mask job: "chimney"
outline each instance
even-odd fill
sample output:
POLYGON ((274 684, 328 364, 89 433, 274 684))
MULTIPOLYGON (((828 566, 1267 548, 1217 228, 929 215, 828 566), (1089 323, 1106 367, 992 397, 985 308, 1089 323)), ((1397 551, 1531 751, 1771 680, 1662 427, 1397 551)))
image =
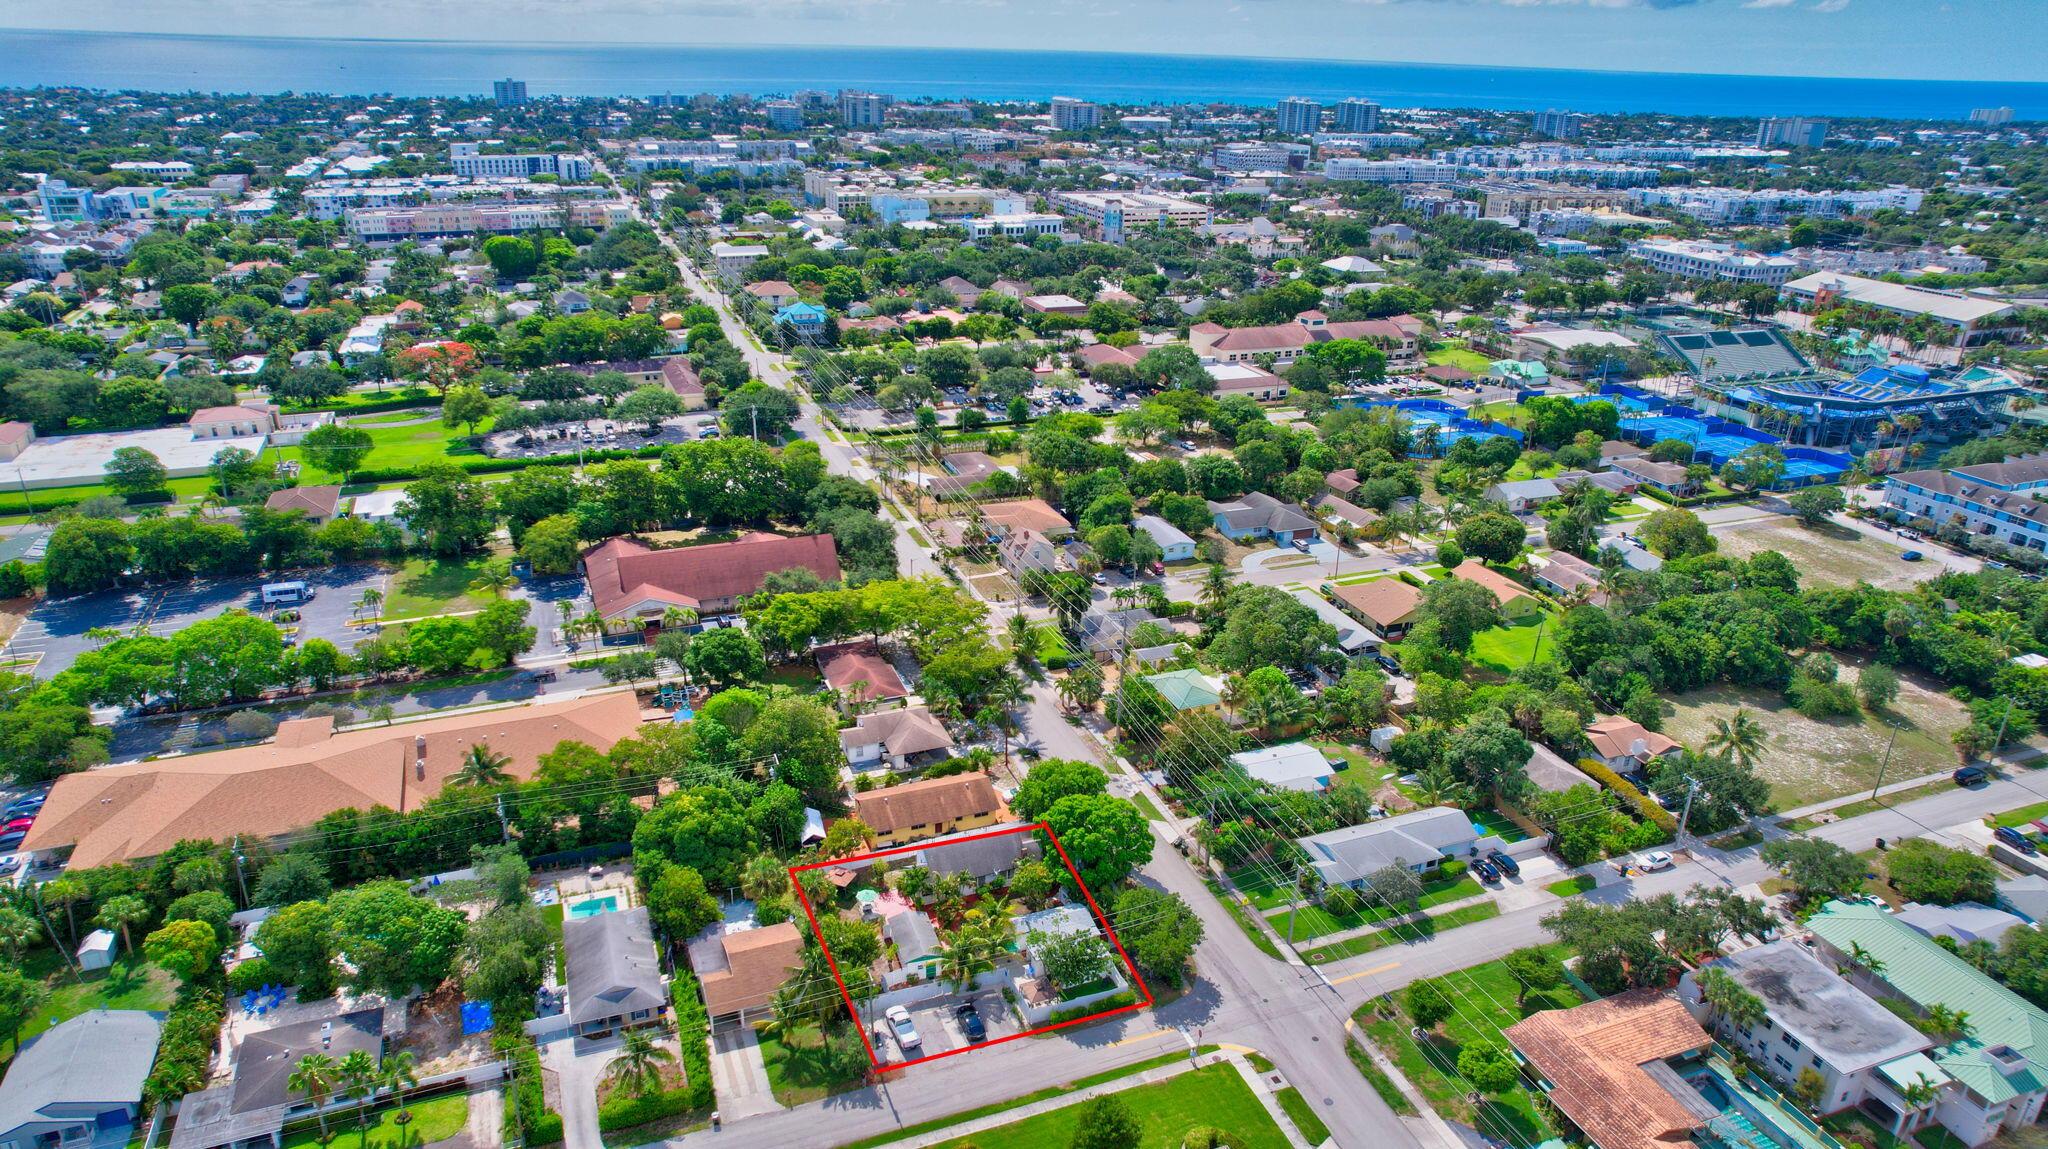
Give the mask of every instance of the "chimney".
POLYGON ((1631 749, 1631 755, 1639 759, 1647 757, 1648 753, 1647 740, 1639 737, 1632 742, 1631 749))
POLYGON ((423 782, 426 777, 427 742, 424 735, 416 735, 415 742, 416 759, 415 764, 415 773, 416 779, 423 782))

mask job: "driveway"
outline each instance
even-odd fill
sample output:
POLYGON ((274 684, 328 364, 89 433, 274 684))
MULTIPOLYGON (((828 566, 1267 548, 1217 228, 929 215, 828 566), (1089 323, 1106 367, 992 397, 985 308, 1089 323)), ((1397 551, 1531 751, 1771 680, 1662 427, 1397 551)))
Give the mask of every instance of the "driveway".
POLYGON ((598 1122, 596 1092, 605 1070, 622 1043, 618 1036, 596 1041, 563 1035, 541 1045, 542 1064, 556 1074, 559 1093, 558 1112, 563 1121, 565 1149, 603 1149, 598 1122))
POLYGON ((907 1006, 922 1042, 907 1059, 892 1038, 878 1042, 877 1051, 885 1060, 915 1062, 982 1043, 970 1041, 953 1011, 964 1001, 971 1001, 987 1030, 986 1041, 1019 1034, 1025 1028, 998 992, 982 992, 970 996, 950 995, 907 1006))
POLYGON ((750 1025, 719 1030, 713 1037, 712 1072, 718 1109, 723 1119, 729 1121, 778 1111, 783 1108, 774 1098, 756 1032, 750 1025))

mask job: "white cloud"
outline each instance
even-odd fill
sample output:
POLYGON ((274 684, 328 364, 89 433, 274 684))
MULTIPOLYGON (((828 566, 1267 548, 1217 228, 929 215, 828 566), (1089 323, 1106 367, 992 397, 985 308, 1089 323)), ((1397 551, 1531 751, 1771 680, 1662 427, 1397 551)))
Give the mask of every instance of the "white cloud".
POLYGON ((1763 9, 1788 7, 1794 4, 1797 0, 1747 0, 1741 6, 1745 8, 1756 9, 1763 9))
POLYGON ((1833 13, 1842 11, 1849 6, 1850 0, 1818 0, 1812 6, 1813 11, 1825 13, 1833 13))

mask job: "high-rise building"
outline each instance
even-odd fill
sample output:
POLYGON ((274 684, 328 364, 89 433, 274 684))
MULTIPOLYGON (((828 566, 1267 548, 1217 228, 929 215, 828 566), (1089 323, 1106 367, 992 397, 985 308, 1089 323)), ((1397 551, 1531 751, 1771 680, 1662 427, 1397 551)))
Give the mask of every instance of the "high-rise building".
POLYGON ((887 96, 859 90, 843 89, 838 92, 838 110, 841 121, 848 126, 878 126, 883 123, 890 100, 887 96))
POLYGON ((1553 109, 1533 114, 1532 129, 1538 134, 1556 138, 1579 138, 1583 129, 1583 117, 1576 113, 1553 109))
POLYGON ((1777 146, 1823 148, 1830 124, 1828 120, 1799 117, 1760 118, 1755 145, 1760 148, 1777 146))
POLYGON ((526 81, 507 78, 493 82, 493 96, 496 104, 501 107, 518 107, 527 104, 529 100, 526 81))
POLYGON ((1380 105, 1369 99, 1353 97, 1339 102, 1335 108, 1336 123, 1340 131, 1356 133, 1372 133, 1379 129, 1380 105))
POLYGON ((1972 109, 1969 119, 1972 123, 1989 126, 2002 126, 2011 123, 2015 114, 2014 109, 2010 107, 1972 109))
POLYGON ((1055 131, 1079 131, 1095 128, 1101 124, 1101 108, 1096 104, 1070 97, 1055 97, 1050 102, 1052 126, 1055 131))
POLYGON ((770 125, 778 130, 793 131, 801 129, 804 123, 803 111, 795 102, 787 100, 775 100, 764 104, 764 112, 770 125))
POLYGON ((1278 129, 1283 135, 1308 135, 1320 130, 1324 107, 1317 101, 1298 97, 1280 100, 1277 105, 1278 129))

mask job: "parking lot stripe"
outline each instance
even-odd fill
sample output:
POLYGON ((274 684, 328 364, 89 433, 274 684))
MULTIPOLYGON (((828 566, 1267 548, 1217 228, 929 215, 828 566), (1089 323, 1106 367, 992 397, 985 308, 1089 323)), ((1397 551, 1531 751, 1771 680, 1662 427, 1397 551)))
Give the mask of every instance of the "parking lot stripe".
POLYGON ((1341 984, 1352 980, 1390 971, 1400 966, 1401 962, 1395 962, 1377 968, 1346 976, 1333 980, 1331 984, 1341 984))

